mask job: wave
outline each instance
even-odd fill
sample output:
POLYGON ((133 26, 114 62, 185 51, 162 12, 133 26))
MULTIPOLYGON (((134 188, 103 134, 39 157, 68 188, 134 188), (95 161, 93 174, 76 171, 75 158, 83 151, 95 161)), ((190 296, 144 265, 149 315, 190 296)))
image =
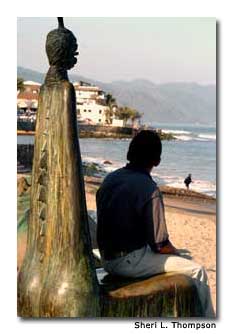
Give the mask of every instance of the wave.
POLYGON ((189 141, 193 140, 198 141, 212 141, 216 140, 216 133, 199 133, 183 130, 178 130, 168 129, 164 128, 166 129, 162 129, 162 133, 163 132, 167 134, 169 133, 173 134, 176 140, 185 141, 189 141))
POLYGON ((87 163, 98 165, 101 171, 98 173, 96 173, 100 175, 98 176, 105 176, 106 174, 111 172, 123 166, 121 163, 111 160, 111 165, 107 164, 103 164, 105 163, 103 162, 107 160, 102 157, 100 157, 96 158, 88 156, 84 156, 83 158, 82 156, 82 160, 84 164, 87 163))
POLYGON ((176 140, 185 141, 195 141, 204 142, 213 141, 213 139, 210 140, 210 138, 208 139, 209 138, 199 137, 183 136, 174 136, 176 140))
POLYGON ((216 135, 214 134, 200 134, 195 136, 195 135, 190 136, 184 135, 176 135, 174 136, 176 140, 185 141, 191 141, 191 140, 204 142, 211 141, 215 141, 216 139, 216 135))
POLYGON ((216 140, 216 134, 199 134, 198 137, 199 138, 205 139, 210 140, 208 139, 212 140, 216 140))
POLYGON ((170 133, 177 134, 177 135, 180 134, 190 134, 191 132, 190 131, 180 130, 176 130, 162 129, 162 132, 166 133, 170 133))
POLYGON ((177 136, 173 136, 178 140, 184 141, 188 141, 193 140, 193 137, 184 135, 179 136, 175 135, 177 136))
POLYGON ((95 163, 100 164, 101 160, 102 160, 101 157, 96 158, 88 156, 83 156, 85 157, 82 157, 83 162, 91 163, 95 163))
POLYGON ((196 137, 197 138, 193 138, 193 140, 203 142, 208 142, 209 140, 204 138, 200 138, 196 137))

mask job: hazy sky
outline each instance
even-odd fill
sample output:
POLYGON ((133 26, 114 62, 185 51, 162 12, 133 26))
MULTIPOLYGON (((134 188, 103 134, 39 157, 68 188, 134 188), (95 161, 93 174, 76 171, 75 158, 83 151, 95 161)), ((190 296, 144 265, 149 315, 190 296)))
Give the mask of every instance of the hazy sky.
MULTIPOLYGON (((77 66, 68 73, 79 74, 88 78, 107 82, 118 80, 130 80, 138 78, 148 79, 156 83, 179 81, 205 83, 215 83, 216 73, 216 20, 211 18, 93 18, 75 17, 77 18, 64 18, 66 27, 72 31, 76 37, 79 45, 79 54, 77 66)), ((49 67, 45 52, 45 40, 48 32, 57 27, 57 18, 18 18, 17 26, 18 48, 18 65, 45 73, 49 67)))

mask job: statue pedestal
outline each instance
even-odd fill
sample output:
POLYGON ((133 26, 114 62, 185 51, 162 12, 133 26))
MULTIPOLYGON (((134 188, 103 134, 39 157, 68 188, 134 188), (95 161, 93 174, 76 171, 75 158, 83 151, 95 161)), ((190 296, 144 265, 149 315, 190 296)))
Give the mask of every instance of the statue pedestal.
POLYGON ((126 317, 161 317, 165 318, 172 317, 200 317, 204 316, 195 285, 191 277, 181 274, 171 273, 158 275, 145 279, 130 279, 108 275, 103 269, 97 269, 97 276, 100 284, 101 296, 101 317, 117 317, 121 318, 126 317))

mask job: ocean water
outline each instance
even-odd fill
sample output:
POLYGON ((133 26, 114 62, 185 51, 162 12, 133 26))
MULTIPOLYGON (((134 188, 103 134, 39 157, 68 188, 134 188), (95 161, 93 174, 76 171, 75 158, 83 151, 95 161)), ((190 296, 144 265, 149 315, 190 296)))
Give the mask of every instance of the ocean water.
MULTIPOLYGON (((215 127, 210 127, 183 125, 156 124, 155 127, 160 128, 165 132, 175 134, 176 140, 172 141, 162 141, 163 148, 161 162, 159 166, 153 169, 152 176, 159 185, 167 185, 177 187, 185 188, 184 179, 190 172, 192 175, 193 182, 190 186, 190 189, 197 191, 216 197, 216 131, 215 127)), ((99 163, 107 173, 123 166, 127 163, 126 156, 130 140, 126 139, 118 140, 114 139, 96 139, 92 138, 88 139, 80 138, 80 144, 81 152, 83 161, 99 163), (106 165, 102 163, 106 160, 110 160, 113 165, 106 165)), ((26 144, 33 143, 35 137, 29 136, 18 136, 18 144, 22 143, 26 144)))

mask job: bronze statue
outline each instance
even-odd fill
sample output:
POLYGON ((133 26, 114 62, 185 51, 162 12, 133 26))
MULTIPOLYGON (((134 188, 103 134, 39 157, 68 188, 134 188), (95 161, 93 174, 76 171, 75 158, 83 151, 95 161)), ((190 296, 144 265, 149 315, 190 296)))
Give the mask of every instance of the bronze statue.
POLYGON ((94 268, 89 231, 81 160, 77 128, 75 91, 67 76, 67 70, 71 69, 76 63, 77 47, 76 39, 72 32, 65 28, 62 18, 58 18, 59 27, 48 34, 46 44, 46 50, 50 66, 44 83, 41 87, 37 117, 32 178, 30 215, 26 255, 18 277, 18 315, 22 317, 99 317, 99 295, 97 279, 94 268))

